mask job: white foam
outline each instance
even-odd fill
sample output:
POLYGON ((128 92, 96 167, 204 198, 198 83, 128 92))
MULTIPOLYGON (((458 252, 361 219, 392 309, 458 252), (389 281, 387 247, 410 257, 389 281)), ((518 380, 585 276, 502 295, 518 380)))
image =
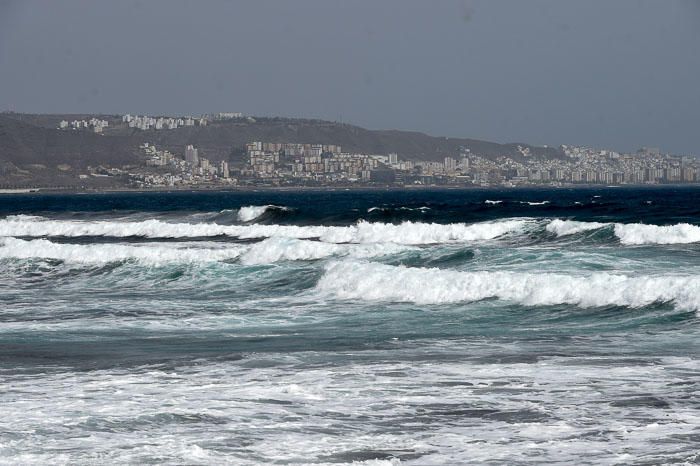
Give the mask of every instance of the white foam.
POLYGON ((398 253, 411 248, 391 243, 380 243, 364 245, 352 244, 334 244, 288 238, 272 238, 250 245, 202 245, 190 243, 146 243, 138 245, 114 244, 61 244, 42 239, 28 241, 14 238, 2 238, 0 242, 0 259, 54 259, 71 263, 98 264, 130 260, 149 265, 160 265, 170 263, 206 263, 237 259, 244 265, 269 264, 281 261, 295 261, 316 260, 335 256, 339 257, 368 258, 398 253))
POLYGON ((323 241, 337 243, 367 243, 390 242, 411 245, 480 241, 494 239, 510 233, 521 232, 534 221, 525 220, 505 220, 507 221, 487 222, 467 225, 462 223, 452 224, 443 224, 412 222, 404 222, 400 224, 395 224, 360 222, 350 227, 341 227, 327 230, 319 237, 323 241))
POLYGON ((569 235, 602 228, 614 225, 614 233, 622 245, 667 244, 684 244, 700 242, 700 227, 686 223, 664 226, 651 225, 638 223, 634 224, 587 222, 555 219, 546 225, 546 230, 561 236, 569 235))
POLYGON ((367 258, 398 253, 406 250, 408 247, 390 243, 381 243, 365 245, 347 244, 335 244, 289 238, 270 238, 252 245, 248 251, 240 257, 240 262, 246 265, 265 264, 283 261, 316 260, 334 256, 347 256, 355 258, 367 258))
POLYGON ((411 302, 422 304, 433 304, 477 301, 494 298, 530 306, 543 305, 570 304, 583 307, 616 306, 642 307, 657 302, 673 302, 679 308, 694 310, 700 309, 700 276, 633 276, 600 272, 584 275, 571 275, 547 273, 495 272, 490 271, 464 272, 435 269, 409 268, 372 263, 344 261, 327 264, 325 273, 317 285, 317 290, 341 299, 380 301, 411 302))
POLYGON ((303 238, 318 237, 331 227, 303 227, 279 225, 223 225, 212 223, 172 223, 154 219, 141 221, 90 221, 52 220, 40 217, 20 216, 10 216, 0 221, 0 236, 24 236, 28 237, 57 236, 73 237, 88 236, 167 238, 183 238, 225 236, 238 237, 246 239, 279 236, 303 238))
POLYGON ((503 201, 501 200, 485 200, 484 203, 486 204, 495 205, 503 203, 503 201))
POLYGON ((404 222, 400 224, 374 223, 362 221, 350 226, 305 226, 283 225, 222 225, 210 223, 169 223, 154 219, 134 222, 126 221, 82 221, 52 220, 35 217, 11 216, 0 221, 0 236, 42 237, 61 236, 69 237, 90 236, 164 238, 180 238, 226 236, 236 237, 244 239, 274 237, 303 238, 320 238, 323 242, 338 243, 381 243, 390 242, 410 245, 489 240, 508 234, 522 231, 529 225, 534 224, 532 220, 509 220, 471 224, 442 224, 411 222, 404 222))
POLYGON ((128 260, 134 260, 151 265, 178 262, 210 262, 234 259, 240 256, 245 248, 241 246, 230 246, 214 248, 195 247, 184 245, 176 245, 165 243, 149 243, 141 245, 107 244, 61 244, 42 239, 28 241, 12 238, 2 238, 0 242, 0 258, 29 259, 39 258, 46 259, 54 259, 74 263, 98 264, 128 260))
MULTIPOLYGON (((419 211, 424 212, 432 209, 429 207, 425 206, 414 208, 403 206, 402 206, 398 208, 398 210, 411 211, 419 211)), ((389 207, 378 207, 374 206, 376 207, 371 207, 367 209, 367 213, 370 213, 376 211, 387 211, 392 209, 389 207)))
POLYGON ((621 243, 627 245, 658 244, 684 244, 700 242, 700 227, 685 223, 675 225, 663 226, 640 224, 615 224, 615 235, 619 238, 621 243))
POLYGON ((558 236, 565 236, 598 229, 611 225, 610 223, 588 222, 555 219, 546 225, 546 230, 549 232, 554 233, 558 236))
POLYGON ((254 220, 260 217, 266 212, 270 210, 288 210, 288 208, 282 206, 270 205, 264 205, 260 206, 246 206, 240 208, 237 215, 240 222, 249 222, 254 220))
POLYGON ((546 200, 544 201, 539 202, 529 201, 520 201, 521 204, 526 204, 532 206, 537 206, 546 205, 550 203, 551 202, 546 200))

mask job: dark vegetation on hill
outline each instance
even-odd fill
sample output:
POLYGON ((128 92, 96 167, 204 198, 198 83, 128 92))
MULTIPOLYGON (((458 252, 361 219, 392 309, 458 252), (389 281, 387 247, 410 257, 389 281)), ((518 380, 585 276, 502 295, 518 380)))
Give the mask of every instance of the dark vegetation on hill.
MULTIPOLYGON (((172 130, 140 130, 126 127, 117 115, 47 115, 4 113, 0 115, 0 182, 10 177, 14 180, 38 178, 54 178, 58 181, 90 166, 126 167, 140 165, 142 161, 138 146, 146 142, 182 155, 185 144, 193 144, 199 148, 201 155, 215 161, 226 159, 236 165, 244 162, 244 147, 247 142, 257 141, 332 144, 340 144, 344 151, 377 154, 398 153, 401 159, 442 161, 446 156, 455 156, 464 150, 492 159, 500 155, 508 156, 517 160, 522 158, 517 144, 500 144, 472 139, 436 137, 417 132, 390 130, 370 130, 352 125, 319 120, 280 118, 261 118, 215 121, 206 126, 183 127, 172 130), (88 119, 94 116, 111 122, 102 134, 96 134, 88 130, 58 130, 60 120, 88 119)), ((563 154, 557 149, 519 145, 529 147, 534 157, 559 158, 563 154)))

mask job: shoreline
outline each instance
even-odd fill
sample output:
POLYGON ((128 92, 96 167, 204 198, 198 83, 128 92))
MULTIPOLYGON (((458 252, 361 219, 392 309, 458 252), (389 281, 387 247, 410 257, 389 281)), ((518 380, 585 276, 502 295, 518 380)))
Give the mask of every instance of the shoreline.
POLYGON ((665 184, 647 185, 643 184, 609 185, 586 184, 557 186, 515 186, 511 187, 497 186, 454 186, 426 185, 392 186, 297 186, 223 187, 151 188, 147 189, 135 188, 85 189, 65 188, 23 188, 0 190, 0 196, 62 194, 68 195, 91 194, 110 194, 131 193, 136 194, 163 193, 243 193, 266 192, 390 192, 453 191, 527 191, 550 190, 638 189, 649 189, 678 188, 687 189, 700 188, 700 183, 680 183, 676 184, 665 184))

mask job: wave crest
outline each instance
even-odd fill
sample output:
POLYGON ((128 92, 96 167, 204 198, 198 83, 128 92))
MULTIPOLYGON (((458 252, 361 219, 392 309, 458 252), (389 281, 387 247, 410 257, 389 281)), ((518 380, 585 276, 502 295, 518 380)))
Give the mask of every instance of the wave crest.
POLYGON ((2 238, 0 242, 0 259, 52 259, 71 263, 92 264, 101 264, 126 261, 135 261, 145 265, 160 265, 172 263, 204 263, 236 260, 245 265, 268 264, 284 261, 300 261, 315 260, 334 257, 369 258, 399 253, 411 248, 391 243, 362 245, 356 244, 333 244, 289 238, 272 238, 250 245, 206 245, 187 243, 147 243, 139 245, 115 244, 69 244, 55 243, 45 239, 27 240, 12 238, 2 238))
POLYGON ((394 254, 405 251, 408 247, 390 243, 381 243, 364 245, 350 244, 333 244, 316 241, 308 241, 290 238, 270 238, 253 245, 240 257, 240 262, 246 265, 265 264, 283 261, 316 260, 336 256, 346 256, 354 258, 368 258, 394 254))
POLYGON ((410 268, 373 263, 343 261, 329 264, 317 285, 317 291, 342 299, 399 302, 412 302, 418 304, 436 304, 478 301, 493 298, 529 306, 568 304, 584 307, 612 306, 641 307, 660 302, 673 302, 679 309, 700 310, 700 278, 687 276, 663 276, 643 277, 599 272, 584 276, 544 273, 525 273, 490 271, 467 272, 419 268, 410 268))
POLYGON ((269 211, 287 211, 290 209, 284 206, 270 205, 263 205, 261 206, 246 206, 239 208, 237 216, 239 221, 244 222, 250 222, 260 217, 269 211))
POLYGON ((685 223, 675 225, 663 226, 640 224, 616 224, 614 230, 616 235, 622 244, 629 245, 658 244, 686 244, 700 242, 700 227, 685 223))
POLYGON ((603 228, 611 225, 610 223, 588 222, 555 219, 546 225, 545 229, 549 232, 554 233, 558 236, 566 236, 603 228))
POLYGON ((193 238, 227 236, 244 239, 278 237, 295 238, 299 239, 318 238, 325 242, 334 243, 392 243, 411 245, 477 241, 494 239, 507 234, 521 232, 535 222, 531 220, 509 220, 471 224, 443 224, 412 222, 404 222, 400 224, 361 222, 348 226, 322 226, 266 225, 224 225, 209 223, 169 223, 154 219, 136 222, 51 220, 38 217, 12 216, 0 221, 0 236, 29 237, 70 237, 93 236, 119 237, 174 238, 193 238))
POLYGON ((176 245, 164 243, 148 243, 143 245, 105 244, 94 244, 84 245, 55 243, 45 239, 38 239, 29 241, 13 238, 5 238, 0 241, 0 259, 54 259, 72 263, 93 264, 100 264, 133 260, 149 265, 159 265, 169 263, 194 263, 223 261, 238 258, 245 250, 242 246, 211 248, 195 247, 184 245, 176 245))
POLYGON ((700 227, 686 223, 662 226, 637 223, 633 224, 588 222, 555 219, 548 223, 544 229, 559 236, 566 236, 607 227, 614 226, 614 233, 622 245, 677 244, 687 244, 700 242, 700 227))

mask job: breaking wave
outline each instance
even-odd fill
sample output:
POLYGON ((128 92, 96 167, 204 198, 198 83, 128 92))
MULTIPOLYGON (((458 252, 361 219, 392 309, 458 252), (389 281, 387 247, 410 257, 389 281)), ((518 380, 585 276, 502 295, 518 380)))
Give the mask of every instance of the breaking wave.
POLYGON ((93 244, 83 245, 55 243, 45 239, 40 239, 27 241, 13 238, 5 238, 0 241, 0 259, 54 259, 72 263, 97 264, 133 260, 150 265, 158 265, 167 263, 206 262, 222 261, 238 258, 245 250, 239 246, 220 248, 189 247, 185 245, 175 245, 164 243, 149 243, 144 245, 104 244, 93 244))
POLYGON ((242 222, 250 222, 257 219, 269 211, 289 211, 289 208, 283 206, 271 205, 264 205, 262 206, 249 206, 241 207, 238 211, 237 218, 242 222))
POLYGON ((530 225, 535 224, 533 220, 516 219, 472 224, 442 224, 411 222, 404 222, 400 224, 376 223, 361 221, 351 226, 319 226, 269 225, 224 225, 209 223, 171 223, 153 219, 136 222, 50 220, 41 217, 13 216, 0 221, 0 236, 39 237, 50 237, 54 236, 69 237, 94 236, 117 237, 176 238, 195 238, 225 236, 235 237, 243 239, 282 237, 303 239, 318 238, 323 242, 336 243, 392 243, 412 245, 476 241, 494 239, 510 233, 522 232, 530 225))
POLYGON ((607 223, 591 222, 586 222, 556 219, 549 222, 545 228, 548 232, 554 233, 558 236, 564 236, 576 234, 606 227, 612 224, 607 223))
POLYGON ((616 235, 622 244, 629 245, 658 244, 684 244, 700 242, 700 227, 685 223, 675 225, 663 226, 640 224, 616 224, 614 230, 616 235))
POLYGON ((436 304, 480 301, 486 299, 497 299, 529 306, 567 304, 583 307, 618 306, 637 308, 664 302, 672 302, 677 308, 689 310, 700 310, 700 276, 633 276, 600 272, 583 276, 548 273, 524 273, 489 271, 467 272, 437 269, 411 268, 374 263, 344 261, 328 264, 322 277, 316 286, 317 290, 339 299, 400 302, 410 302, 418 304, 436 304))
POLYGON ((546 225, 546 230, 559 236, 564 236, 614 226, 614 233, 622 245, 669 244, 686 244, 700 242, 700 227, 685 223, 663 226, 644 224, 639 223, 635 224, 587 222, 555 219, 546 225))
POLYGON ((283 261, 316 260, 336 256, 345 256, 355 258, 368 258, 394 254, 405 251, 408 247, 390 243, 381 243, 364 245, 350 244, 332 244, 315 241, 302 240, 290 238, 270 238, 253 245, 241 256, 240 262, 246 265, 265 264, 283 261))
POLYGON ((45 239, 27 240, 12 238, 2 238, 0 242, 0 259, 52 259, 70 263, 91 264, 102 264, 114 262, 131 261, 154 266, 172 263, 203 263, 236 260, 245 265, 268 264, 283 261, 296 261, 315 260, 332 257, 370 258, 402 252, 410 248, 391 243, 362 245, 352 244, 333 244, 289 238, 272 238, 250 245, 232 245, 203 247, 185 243, 178 244, 168 243, 147 243, 140 245, 110 244, 69 244, 55 243, 45 239))
POLYGON ((399 224, 363 221, 346 226, 259 224, 230 225, 218 223, 174 223, 156 219, 133 221, 125 220, 107 221, 56 220, 33 216, 17 215, 0 219, 0 237, 85 237, 96 236, 122 238, 126 237, 161 238, 201 238, 225 236, 242 239, 259 239, 277 237, 304 239, 316 238, 325 243, 393 243, 407 245, 421 245, 492 240, 508 235, 525 233, 537 228, 541 228, 560 237, 611 227, 622 245, 669 244, 684 244, 700 242, 700 226, 684 223, 667 226, 577 221, 556 219, 550 220, 539 220, 531 218, 504 219, 471 224, 459 223, 444 224, 404 221, 399 224))

